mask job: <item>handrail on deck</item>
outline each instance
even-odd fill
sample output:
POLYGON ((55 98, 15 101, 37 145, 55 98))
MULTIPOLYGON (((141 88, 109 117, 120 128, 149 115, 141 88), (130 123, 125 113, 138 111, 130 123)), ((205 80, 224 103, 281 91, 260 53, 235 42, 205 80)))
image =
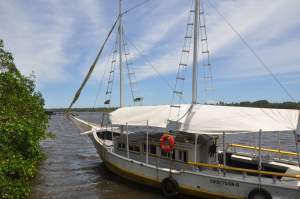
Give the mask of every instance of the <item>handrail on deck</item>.
POLYGON ((261 175, 277 176, 280 177, 286 177, 298 179, 300 180, 300 175, 293 175, 280 173, 276 172, 262 171, 250 169, 239 168, 227 166, 225 166, 221 164, 209 164, 205 163, 191 162, 189 160, 188 164, 190 165, 203 167, 219 169, 227 170, 232 171, 236 171, 240 172, 256 174, 261 175))
MULTIPOLYGON (((281 155, 297 156, 297 153, 296 152, 292 152, 275 149, 263 148, 261 148, 261 151, 269 152, 274 153, 283 154, 281 155)), ((255 150, 258 151, 259 149, 259 147, 245 145, 237 144, 229 144, 228 147, 239 148, 247 149, 251 150, 255 150)))

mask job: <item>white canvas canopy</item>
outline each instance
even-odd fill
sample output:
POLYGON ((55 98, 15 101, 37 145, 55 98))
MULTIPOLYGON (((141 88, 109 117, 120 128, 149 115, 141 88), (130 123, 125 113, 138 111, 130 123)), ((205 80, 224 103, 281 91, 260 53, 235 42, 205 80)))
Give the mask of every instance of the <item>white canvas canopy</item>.
POLYGON ((229 106, 203 105, 198 104, 193 106, 189 111, 191 105, 187 104, 185 105, 181 105, 180 111, 174 110, 170 111, 170 105, 146 106, 123 107, 118 109, 110 114, 110 118, 113 125, 121 125, 146 126, 148 120, 149 127, 150 126, 165 128, 167 124, 168 119, 179 122, 178 130, 190 133, 207 134, 219 134, 223 132, 239 133, 248 132, 257 132, 261 130, 264 132, 287 131, 293 131, 297 130, 297 125, 299 128, 299 110, 274 109, 262 108, 235 107, 229 106))

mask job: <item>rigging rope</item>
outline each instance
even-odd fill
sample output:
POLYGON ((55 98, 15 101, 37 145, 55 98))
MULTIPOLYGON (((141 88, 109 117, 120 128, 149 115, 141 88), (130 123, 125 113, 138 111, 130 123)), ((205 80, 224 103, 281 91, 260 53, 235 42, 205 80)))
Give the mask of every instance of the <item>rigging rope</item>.
POLYGON ((145 4, 151 0, 146 0, 142 2, 137 4, 134 6, 128 9, 122 13, 123 14, 121 15, 126 14, 131 11, 145 4))
MULTIPOLYGON (((99 85, 96 96, 94 103, 93 108, 95 108, 100 92, 101 92, 104 78, 105 75, 107 70, 107 67, 105 67, 105 69, 101 77, 101 79, 99 83, 99 85)), ((108 65, 110 60, 112 57, 112 56, 114 49, 114 45, 111 50, 111 53, 110 53, 106 63, 105 66, 106 66, 108 65)))
POLYGON ((129 58, 130 53, 129 48, 127 42, 125 42, 124 37, 124 30, 123 32, 123 42, 122 40, 124 52, 125 58, 125 60, 127 71, 129 81, 129 85, 131 90, 131 94, 134 105, 135 105, 138 101, 141 106, 141 102, 142 104, 143 99, 139 94, 135 72, 132 66, 130 69, 130 62, 129 64, 130 56, 129 58))
POLYGON ((143 54, 139 48, 124 35, 124 36, 128 42, 129 43, 134 47, 139 54, 141 54, 142 58, 146 61, 147 64, 151 66, 152 69, 156 72, 163 82, 165 82, 168 87, 173 91, 174 91, 174 89, 171 85, 163 76, 155 67, 149 60, 146 56, 146 55, 143 54))
POLYGON ((69 113, 70 110, 75 103, 78 99, 81 93, 81 92, 92 73, 105 46, 118 21, 119 21, 120 17, 137 8, 143 5, 149 1, 151 0, 146 0, 142 2, 123 12, 118 16, 109 32, 96 57, 96 58, 91 66, 80 87, 77 91, 73 99, 66 112, 67 113, 69 113))
POLYGON ((75 95, 73 100, 67 110, 66 113, 69 113, 70 110, 74 104, 78 99, 80 95, 82 90, 84 87, 86 83, 90 77, 95 67, 100 56, 101 55, 106 43, 107 43, 108 40, 116 25, 119 20, 120 16, 118 16, 118 17, 115 21, 106 38, 100 49, 100 50, 97 55, 96 58, 90 68, 82 83, 80 87, 77 91, 75 95))
POLYGON ((221 17, 232 30, 239 38, 242 42, 250 51, 256 58, 270 75, 281 88, 290 99, 295 102, 296 101, 295 99, 285 87, 280 81, 277 77, 272 71, 265 63, 262 59, 254 50, 249 44, 242 36, 233 26, 226 18, 218 9, 210 0, 208 0, 209 5, 215 10, 217 14, 221 16, 221 17))

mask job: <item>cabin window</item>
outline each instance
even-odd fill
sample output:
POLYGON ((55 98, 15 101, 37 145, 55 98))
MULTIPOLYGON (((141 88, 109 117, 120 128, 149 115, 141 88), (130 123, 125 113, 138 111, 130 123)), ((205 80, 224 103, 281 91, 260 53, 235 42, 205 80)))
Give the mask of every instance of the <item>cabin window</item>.
POLYGON ((98 138, 103 139, 104 139, 104 135, 103 137, 104 134, 101 132, 97 132, 97 134, 98 138))
POLYGON ((140 147, 137 145, 134 146, 134 151, 136 152, 140 152, 140 147))
MULTIPOLYGON (((148 152, 151 154, 156 155, 156 145, 152 144, 150 144, 148 145, 149 149, 148 147, 148 152)), ((146 148, 146 144, 143 144, 143 152, 146 153, 147 152, 146 148)))
POLYGON ((149 150, 150 154, 156 155, 156 145, 150 144, 150 145, 149 149, 151 150, 149 150))
POLYGON ((161 156, 163 157, 170 158, 172 154, 172 159, 175 160, 175 150, 172 151, 174 152, 167 153, 163 151, 161 151, 161 156))
POLYGON ((134 149, 133 145, 129 145, 129 150, 132 151, 133 151, 133 147, 134 149))
POLYGON ((185 162, 187 162, 188 152, 186 151, 178 150, 178 160, 185 162))
MULTIPOLYGON (((146 144, 143 144, 143 152, 146 153, 147 152, 146 148, 146 144)), ((150 144, 148 147, 148 151, 150 154, 150 149, 149 151, 150 147, 150 144)))
POLYGON ((129 145, 129 150, 134 152, 138 152, 139 154, 140 150, 140 146, 138 145, 129 145))
POLYGON ((161 156, 166 157, 170 157, 170 154, 163 151, 161 151, 161 156))
POLYGON ((123 150, 125 150, 125 144, 123 143, 118 143, 118 149, 123 150))

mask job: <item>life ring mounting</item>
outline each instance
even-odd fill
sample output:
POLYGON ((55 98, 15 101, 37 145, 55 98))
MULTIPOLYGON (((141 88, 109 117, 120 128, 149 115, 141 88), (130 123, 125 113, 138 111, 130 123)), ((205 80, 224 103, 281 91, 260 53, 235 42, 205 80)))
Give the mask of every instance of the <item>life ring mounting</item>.
POLYGON ((170 153, 175 147, 175 141, 174 136, 168 133, 166 133, 162 135, 160 139, 160 146, 161 150, 167 153, 170 153))

